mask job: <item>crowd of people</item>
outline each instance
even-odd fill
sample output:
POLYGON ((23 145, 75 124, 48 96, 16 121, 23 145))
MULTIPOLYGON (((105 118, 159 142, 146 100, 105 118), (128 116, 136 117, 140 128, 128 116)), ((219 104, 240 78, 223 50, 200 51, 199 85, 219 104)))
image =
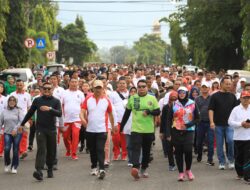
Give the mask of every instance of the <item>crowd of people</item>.
POLYGON ((127 165, 131 168, 131 176, 136 180, 149 177, 148 168, 153 156, 152 146, 155 144, 156 132, 159 129, 163 155, 169 160, 169 171, 179 170, 178 181, 191 180, 196 179, 191 169, 194 153, 198 162, 202 162, 205 149, 207 153, 207 165, 214 166, 214 150, 216 149, 218 161, 218 169, 223 170, 227 168, 236 170, 237 178, 241 179, 250 185, 250 84, 236 72, 232 75, 227 74, 223 69, 218 74, 214 71, 189 71, 184 68, 175 66, 167 67, 155 65, 147 66, 140 65, 136 67, 128 65, 102 65, 90 65, 84 68, 66 69, 62 72, 55 71, 52 75, 48 76, 44 70, 35 71, 36 83, 26 89, 23 81, 9 75, 6 82, 0 82, 0 156, 4 156, 5 172, 16 174, 20 159, 25 159, 30 151, 34 151, 33 143, 36 136, 37 152, 33 177, 39 181, 43 180, 43 169, 47 167, 47 177, 52 178, 58 166, 58 146, 62 139, 65 146, 65 156, 78 161, 78 154, 84 150, 90 154, 91 170, 90 174, 104 180, 106 173, 106 169, 112 161, 120 160, 127 161, 127 165), (10 152, 13 148, 12 159, 10 152))

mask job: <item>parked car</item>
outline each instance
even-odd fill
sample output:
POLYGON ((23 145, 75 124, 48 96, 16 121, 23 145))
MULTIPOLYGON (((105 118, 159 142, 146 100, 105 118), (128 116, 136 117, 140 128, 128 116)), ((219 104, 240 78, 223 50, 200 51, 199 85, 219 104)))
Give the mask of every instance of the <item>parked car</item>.
POLYGON ((12 68, 14 69, 9 69, 3 70, 0 74, 0 80, 5 82, 6 80, 7 82, 7 77, 8 75, 12 75, 16 80, 19 79, 23 80, 24 81, 25 89, 27 89, 27 87, 35 83, 36 83, 35 77, 34 76, 30 68, 12 68))
POLYGON ((248 83, 250 82, 250 71, 242 70, 228 70, 227 73, 231 75, 233 75, 235 72, 239 73, 240 78, 244 77, 244 79, 245 77, 248 83))
POLYGON ((53 72, 57 71, 61 74, 63 74, 65 67, 65 65, 63 64, 59 64, 55 63, 53 64, 47 65, 47 69, 49 77, 53 72))

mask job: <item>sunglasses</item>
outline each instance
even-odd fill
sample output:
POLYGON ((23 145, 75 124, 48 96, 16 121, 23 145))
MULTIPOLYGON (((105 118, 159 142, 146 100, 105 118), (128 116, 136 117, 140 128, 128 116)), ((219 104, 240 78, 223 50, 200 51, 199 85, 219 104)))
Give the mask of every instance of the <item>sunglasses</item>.
POLYGON ((146 86, 144 85, 140 86, 137 87, 139 88, 146 88, 146 86))
POLYGON ((179 93, 177 94, 186 94, 186 91, 181 90, 177 92, 179 93))
POLYGON ((43 90, 51 90, 53 88, 47 87, 43 87, 43 90))

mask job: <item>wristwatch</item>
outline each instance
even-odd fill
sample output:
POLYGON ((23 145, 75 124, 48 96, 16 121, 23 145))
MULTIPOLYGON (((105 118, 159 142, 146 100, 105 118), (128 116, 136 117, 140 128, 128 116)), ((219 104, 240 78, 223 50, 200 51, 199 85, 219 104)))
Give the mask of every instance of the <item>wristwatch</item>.
POLYGON ((51 109, 48 110, 52 110, 52 107, 48 107, 51 109))

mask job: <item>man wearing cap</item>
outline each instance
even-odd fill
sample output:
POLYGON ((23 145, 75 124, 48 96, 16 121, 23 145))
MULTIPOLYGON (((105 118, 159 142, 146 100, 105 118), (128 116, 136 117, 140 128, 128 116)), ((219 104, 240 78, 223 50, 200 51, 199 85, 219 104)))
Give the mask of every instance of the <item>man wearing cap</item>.
POLYGON ((233 109, 231 113, 228 121, 229 125, 233 127, 234 131, 234 135, 233 137, 234 141, 235 153, 235 168, 239 179, 243 179, 247 182, 246 183, 250 184, 250 131, 250 105, 249 107, 250 101, 250 93, 246 91, 242 91, 240 101, 241 99, 241 104, 237 106, 233 109))
POLYGON ((201 95, 195 99, 195 102, 200 113, 200 121, 197 128, 197 144, 198 154, 197 161, 200 162, 201 162, 202 158, 203 147, 203 143, 206 137, 207 137, 208 141, 208 154, 207 165, 213 166, 214 165, 213 161, 214 149, 214 129, 213 131, 210 127, 208 112, 208 108, 210 100, 211 96, 210 98, 209 92, 210 88, 209 83, 205 82, 202 82, 201 87, 201 95))
POLYGON ((7 78, 7 80, 4 84, 7 96, 8 94, 9 96, 12 92, 16 91, 16 86, 14 78, 12 75, 8 75, 7 78))
POLYGON ((86 127, 86 131, 87 145, 90 151, 90 156, 92 165, 91 166, 92 172, 91 170, 91 175, 98 175, 99 174, 98 179, 104 179, 105 175, 104 163, 105 155, 104 151, 105 143, 107 138, 108 124, 108 119, 109 119, 113 130, 115 130, 114 125, 114 118, 112 112, 112 106, 110 100, 104 95, 103 82, 100 80, 94 80, 93 86, 94 94, 86 98, 83 103, 81 112, 80 117, 82 124, 86 127), (97 169, 97 162, 99 165, 99 171, 97 169))

